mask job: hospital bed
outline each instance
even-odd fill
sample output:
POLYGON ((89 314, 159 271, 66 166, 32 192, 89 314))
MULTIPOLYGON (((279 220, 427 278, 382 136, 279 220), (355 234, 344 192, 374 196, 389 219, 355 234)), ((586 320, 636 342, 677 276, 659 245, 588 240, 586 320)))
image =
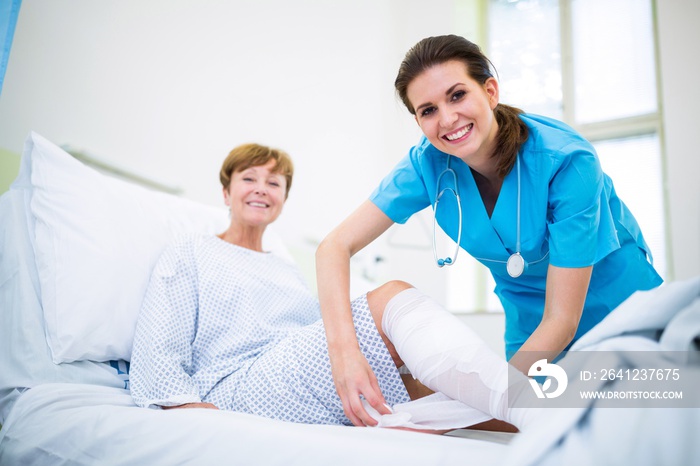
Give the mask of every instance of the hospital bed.
MULTIPOLYGON (((40 135, 32 132, 27 139, 18 178, 0 200, 0 461, 0 465, 31 464, 119 465, 222 464, 290 465, 397 464, 443 465, 460 464, 700 464, 700 411, 696 408, 672 409, 626 409, 598 408, 595 402, 580 408, 549 410, 542 424, 515 435, 460 429, 443 436, 401 430, 294 424, 238 413, 207 410, 157 410, 135 407, 129 392, 129 362, 134 326, 151 269, 163 247, 176 235, 187 232, 222 232, 227 222, 225 211, 114 179, 89 168, 40 135)), ((697 355, 700 332, 700 278, 669 284, 651 292, 635 294, 577 344, 581 351, 613 345, 637 349, 675 345, 697 355), (663 338, 673 328, 676 336, 663 338)), ((265 239, 267 248, 292 261, 279 234, 272 231, 265 239)), ((688 358, 687 373, 700 374, 699 358, 688 358)))

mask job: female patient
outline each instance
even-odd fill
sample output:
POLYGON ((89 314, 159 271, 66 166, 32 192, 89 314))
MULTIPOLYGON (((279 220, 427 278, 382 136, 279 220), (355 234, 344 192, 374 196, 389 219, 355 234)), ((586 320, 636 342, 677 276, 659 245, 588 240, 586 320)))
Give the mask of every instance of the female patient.
MULTIPOLYGON (((263 232, 280 214, 292 184, 293 164, 285 152, 249 143, 234 149, 224 161, 220 174, 225 202, 230 209, 230 226, 218 236, 196 235, 185 237, 166 248, 152 274, 137 325, 131 364, 131 390, 135 403, 141 407, 226 409, 294 422, 333 424, 350 424, 358 419, 348 419, 334 385, 319 307, 295 266, 262 249, 263 232)), ((409 376, 404 383, 397 368, 405 365, 396 348, 408 355, 405 361, 413 375, 430 386, 496 417, 517 424, 521 420, 511 419, 505 409, 506 363, 489 351, 478 337, 430 300, 404 282, 391 282, 356 299, 352 304, 352 317, 361 350, 377 377, 379 388, 389 405, 406 402, 430 391, 409 376), (449 387, 448 379, 455 380, 457 363, 449 354, 477 359, 482 367, 490 370, 482 384, 478 366, 463 372, 470 382, 449 387), (481 389, 487 396, 475 396, 481 389), (424 319, 429 325, 419 326, 424 319)), ((377 425, 373 419, 366 419, 364 424, 377 425)))

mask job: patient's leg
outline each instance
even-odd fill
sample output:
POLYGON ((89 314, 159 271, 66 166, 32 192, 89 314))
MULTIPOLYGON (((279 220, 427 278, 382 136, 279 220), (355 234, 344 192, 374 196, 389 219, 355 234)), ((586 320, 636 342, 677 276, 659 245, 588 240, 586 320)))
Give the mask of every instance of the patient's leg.
POLYGON ((409 372, 391 340, 386 335, 382 326, 383 315, 388 303, 398 294, 405 290, 414 289, 411 285, 405 282, 396 280, 388 282, 367 294, 368 305, 380 335, 392 358, 397 368, 401 370, 401 378, 411 399, 415 400, 432 394, 434 391, 424 385, 409 372))
POLYGON ((413 375, 431 390, 439 391, 466 404, 520 428, 528 423, 531 413, 528 409, 508 409, 508 397, 515 399, 529 387, 528 378, 518 373, 509 383, 507 362, 495 354, 478 335, 433 300, 402 282, 390 282, 388 290, 396 292, 386 301, 382 314, 380 333, 397 365, 405 364, 413 375))
MULTIPOLYGON (((388 302, 399 293, 405 290, 414 288, 409 284, 402 281, 391 281, 368 293, 367 298, 372 315, 380 335, 390 354, 397 368, 403 368, 404 364, 391 341, 387 338, 382 327, 382 320, 384 311, 388 302)), ((404 373, 400 375, 410 398, 414 400, 430 395, 434 392, 428 388, 410 374, 404 373)))

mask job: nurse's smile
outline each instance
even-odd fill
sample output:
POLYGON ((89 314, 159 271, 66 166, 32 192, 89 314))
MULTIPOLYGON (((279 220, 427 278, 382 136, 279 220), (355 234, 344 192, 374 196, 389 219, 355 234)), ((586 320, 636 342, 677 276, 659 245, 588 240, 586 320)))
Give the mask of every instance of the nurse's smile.
POLYGON ((460 142, 468 137, 472 130, 474 125, 473 123, 472 123, 462 128, 457 131, 444 135, 443 138, 451 142, 460 142))

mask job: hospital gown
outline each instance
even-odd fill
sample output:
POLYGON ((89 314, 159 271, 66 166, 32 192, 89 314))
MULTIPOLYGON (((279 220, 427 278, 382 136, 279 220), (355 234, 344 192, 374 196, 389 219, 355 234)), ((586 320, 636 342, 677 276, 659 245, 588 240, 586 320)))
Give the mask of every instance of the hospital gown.
MULTIPOLYGON (((131 393, 136 404, 143 407, 170 406, 196 402, 209 402, 222 409, 244 412, 294 422, 333 424, 350 424, 335 390, 331 373, 326 341, 318 304, 295 266, 273 254, 258 252, 230 244, 214 236, 197 235, 184 237, 165 250, 153 272, 138 321, 131 363, 131 393)), ((380 387, 389 404, 403 403, 409 399, 399 374, 377 330, 367 304, 366 297, 362 296, 353 302, 353 316, 362 350, 379 379, 380 387)))

